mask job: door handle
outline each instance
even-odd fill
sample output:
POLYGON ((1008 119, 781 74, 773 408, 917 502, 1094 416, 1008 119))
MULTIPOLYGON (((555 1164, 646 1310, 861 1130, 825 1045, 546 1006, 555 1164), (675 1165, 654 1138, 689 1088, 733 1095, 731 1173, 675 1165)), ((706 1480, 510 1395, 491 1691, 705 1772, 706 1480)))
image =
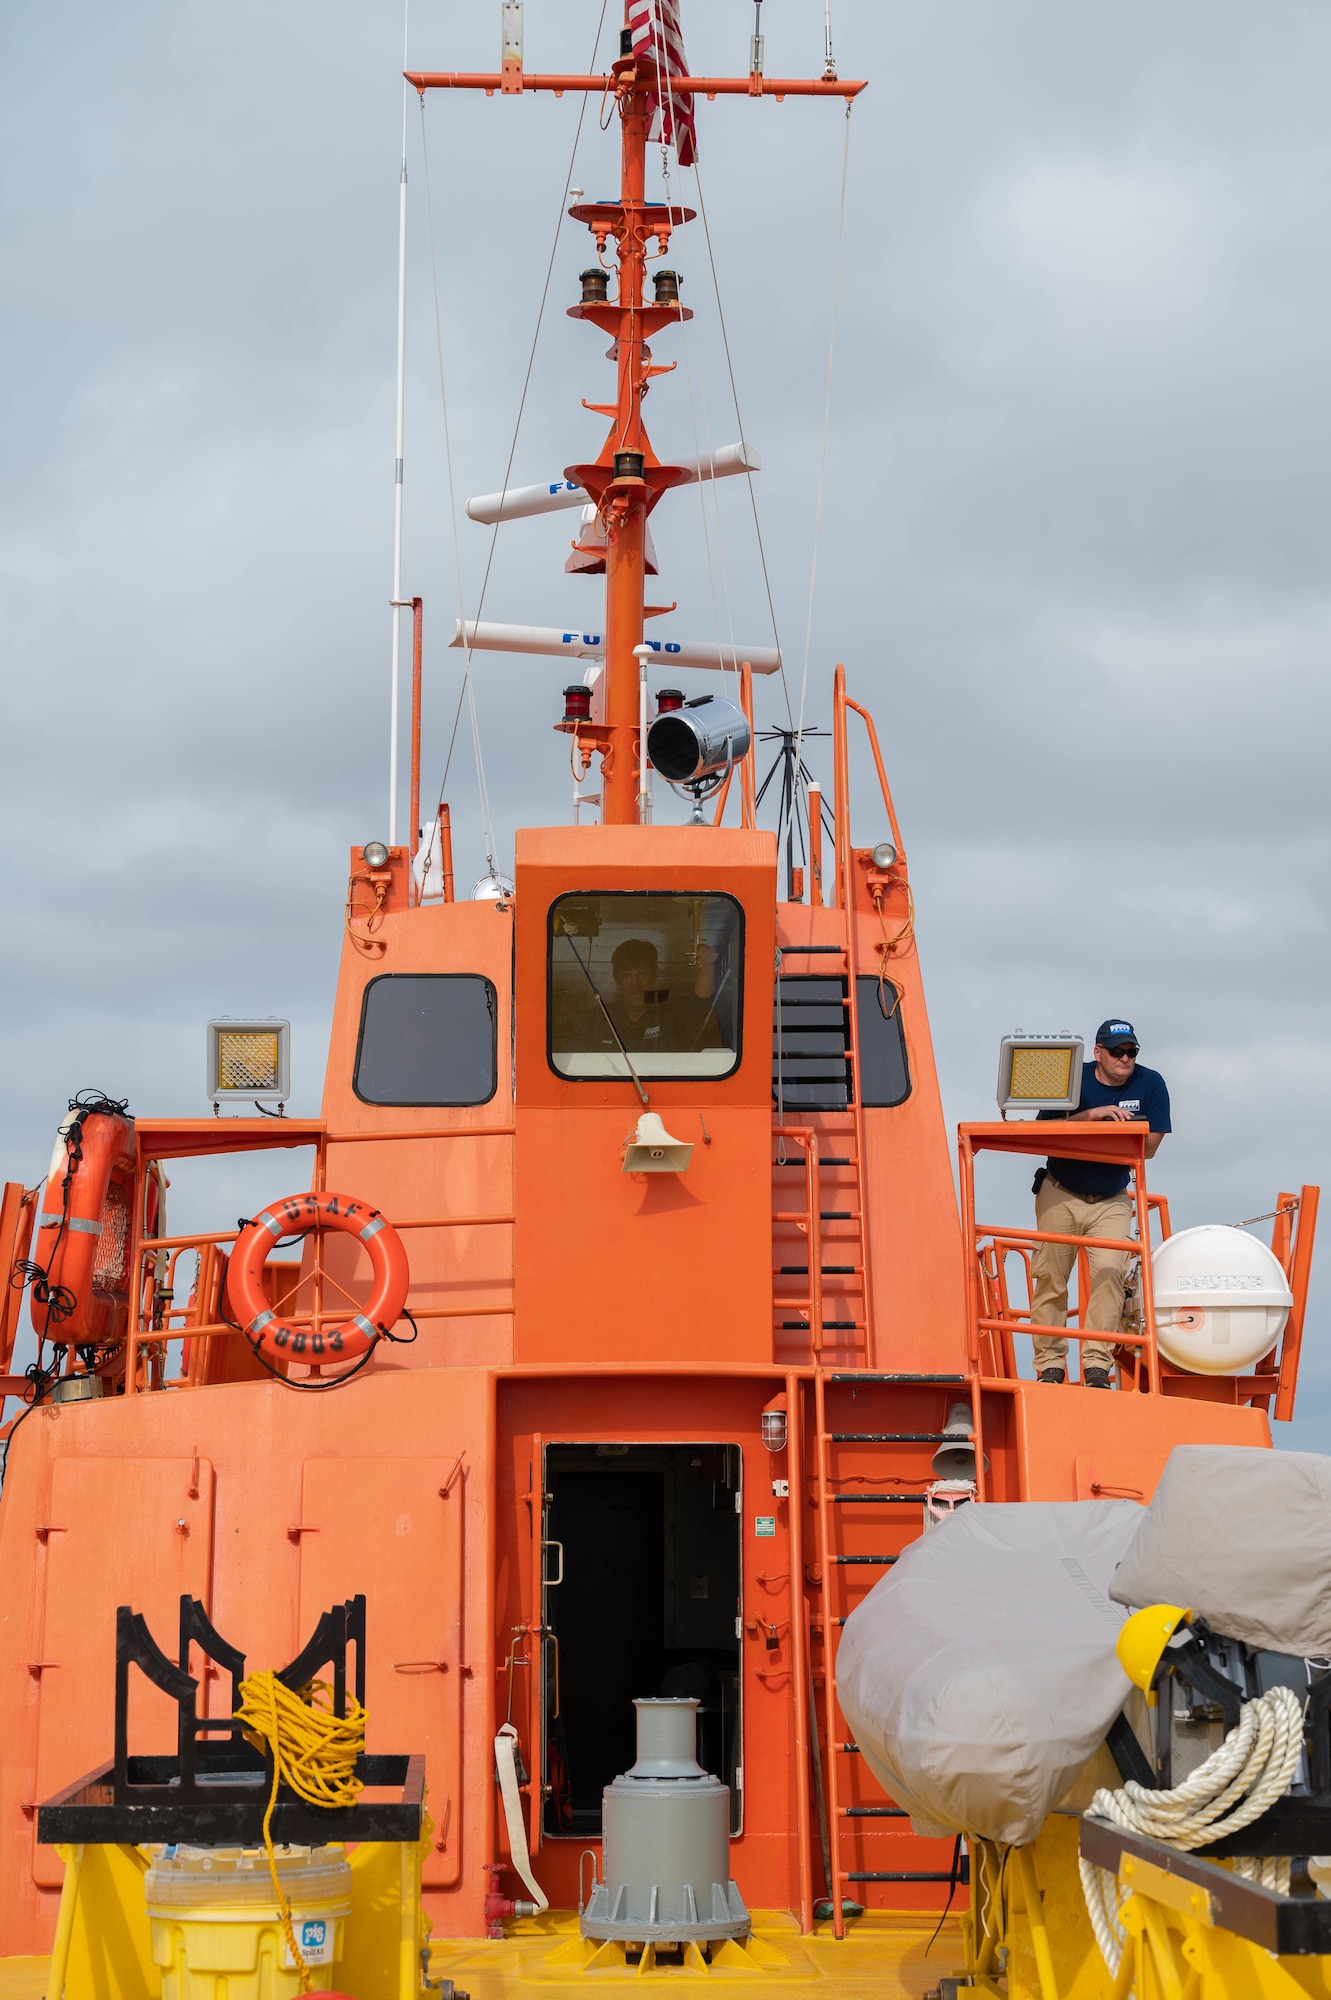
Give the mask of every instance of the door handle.
POLYGON ((564 1546, 560 1540, 543 1540, 542 1545, 542 1587, 556 1587, 564 1581, 564 1546), (552 1548, 558 1551, 559 1564, 558 1573, 553 1579, 544 1574, 545 1551, 552 1548))

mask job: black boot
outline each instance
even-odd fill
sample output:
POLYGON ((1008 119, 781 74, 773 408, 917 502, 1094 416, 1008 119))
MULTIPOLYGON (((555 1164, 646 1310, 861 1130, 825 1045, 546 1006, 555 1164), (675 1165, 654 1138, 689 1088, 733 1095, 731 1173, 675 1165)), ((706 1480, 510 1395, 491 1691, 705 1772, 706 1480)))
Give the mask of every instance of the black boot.
POLYGON ((1110 1372, 1107 1368, 1091 1366, 1083 1368, 1082 1375, 1082 1384, 1089 1387, 1108 1390, 1112 1387, 1110 1372))
MULTIPOLYGON (((1060 1384, 1064 1383, 1066 1378, 1064 1368, 1060 1366, 1052 1366, 1039 1371, 1037 1378, 1039 1382, 1060 1384)), ((1107 1379, 1104 1386, 1108 1386, 1107 1379)))

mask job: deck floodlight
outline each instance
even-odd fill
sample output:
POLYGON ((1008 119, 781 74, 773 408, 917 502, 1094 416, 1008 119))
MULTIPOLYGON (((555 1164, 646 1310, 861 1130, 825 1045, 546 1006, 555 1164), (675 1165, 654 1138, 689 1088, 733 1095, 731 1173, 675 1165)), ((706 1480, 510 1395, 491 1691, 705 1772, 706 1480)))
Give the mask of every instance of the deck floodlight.
POLYGON ((290 1022, 282 1018, 238 1019, 224 1017, 208 1021, 207 1094, 214 1105, 235 1100, 283 1102, 290 1096, 290 1022))
POLYGON ((788 1396, 783 1392, 771 1399, 762 1409, 760 1425, 762 1443, 768 1451, 775 1454, 785 1450, 788 1439, 788 1396))
POLYGON ((362 848, 362 857, 366 865, 373 870, 380 870, 388 865, 390 857, 388 847, 381 841, 371 841, 362 848))
POLYGON ((1012 1033, 1001 1041, 997 1096, 1002 1114, 1019 1109, 1075 1112, 1080 1101, 1084 1047, 1082 1039, 1066 1031, 1048 1034, 1012 1033))
POLYGON ((871 859, 875 868, 882 871, 890 869, 897 861, 897 850, 893 841, 888 839, 880 842, 873 848, 871 859))

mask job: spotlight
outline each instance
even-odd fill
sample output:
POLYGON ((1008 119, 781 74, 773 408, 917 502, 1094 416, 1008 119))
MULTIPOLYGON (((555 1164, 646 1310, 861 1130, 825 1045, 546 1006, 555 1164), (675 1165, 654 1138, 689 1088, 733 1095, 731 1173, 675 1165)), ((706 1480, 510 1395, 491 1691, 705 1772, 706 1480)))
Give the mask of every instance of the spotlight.
POLYGON ((889 839, 881 842, 874 847, 871 858, 875 868, 884 871, 888 870, 895 864, 897 857, 897 850, 894 843, 889 839))
POLYGON ((373 870, 381 870, 389 864, 389 849, 382 841, 371 841, 362 848, 362 857, 366 865, 373 870))
POLYGON ((715 780, 708 789, 716 789, 736 762, 747 754, 752 739, 749 724, 741 709, 720 697, 709 695, 688 700, 681 708, 659 715, 648 732, 648 754, 652 764, 670 785, 698 787, 715 780))

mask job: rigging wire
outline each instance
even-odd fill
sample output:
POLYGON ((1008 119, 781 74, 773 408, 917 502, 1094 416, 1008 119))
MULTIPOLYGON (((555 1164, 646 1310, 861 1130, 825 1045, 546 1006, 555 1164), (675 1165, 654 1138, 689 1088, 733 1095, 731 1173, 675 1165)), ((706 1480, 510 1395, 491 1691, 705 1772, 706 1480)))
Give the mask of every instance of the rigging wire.
MULTIPOLYGON (((556 224, 521 391, 499 502, 507 493, 532 376, 536 351, 542 327, 568 194, 572 181, 588 97, 583 93, 556 219, 556 224)), ((474 739, 479 746, 479 725, 475 718, 474 691, 472 687, 472 644, 467 643, 465 648, 463 689, 460 694, 439 794, 439 804, 442 805, 463 701, 471 697, 474 739)), ((479 622, 487 593, 501 522, 497 519, 493 528, 474 619, 479 622)), ((609 0, 602 0, 589 71, 594 70, 609 0)), ((498 872, 493 854, 488 847, 487 856, 492 873, 498 872)))
POLYGON ((815 517, 800 695, 799 716, 796 739, 798 744, 804 728, 825 481, 843 258, 852 99, 846 101, 836 256, 823 423, 815 511, 815 517))
MULTIPOLYGON (((438 268, 424 100, 423 93, 419 97, 422 157, 432 281, 437 364, 440 388, 451 527, 459 616, 465 635, 465 602, 443 350, 438 268)), ((447 754, 450 763, 464 697, 469 700, 480 812, 488 866, 492 874, 498 872, 493 850, 496 846, 475 700, 470 647, 465 656, 463 683, 447 754)), ((422 881, 432 862, 434 841, 438 838, 439 815, 436 810, 427 847, 422 881)))
MULTIPOLYGON (((390 847, 397 845, 399 770, 404 428, 405 406, 405 334, 406 294, 408 85, 404 73, 399 203, 397 304, 394 499, 394 538, 392 598, 388 836, 390 847)), ((403 70, 408 68, 409 0, 403 0, 403 70)))
MULTIPOLYGON (((728 671, 738 678, 739 662, 720 513, 715 477, 707 481, 700 476, 698 480, 701 524, 714 628, 722 661, 722 684, 726 689, 728 671), (708 517, 708 491, 709 487, 725 611, 725 624, 729 639, 729 656, 724 642, 712 554, 712 529, 708 517)), ((697 319, 692 322, 693 357, 690 361, 690 322, 684 319, 681 303, 679 325, 683 349, 691 429, 695 455, 701 456, 693 378, 695 366, 698 379, 698 400, 702 406, 703 435, 709 460, 714 456, 715 446, 706 389, 706 379, 697 319)), ((653 0, 652 13, 657 31, 652 40, 659 100, 664 104, 668 100, 661 65, 663 27, 658 0, 653 0)), ((665 183, 668 210, 677 204, 670 168, 670 150, 663 139, 661 146, 662 178, 665 183)), ((694 282, 691 249, 686 227, 682 237, 687 289, 692 289, 694 282)))
MULTIPOLYGON (((716 298, 719 321, 733 406, 740 439, 745 435, 740 408, 737 387, 699 168, 695 157, 693 169, 714 294, 716 298)), ((765 551, 752 472, 746 468, 745 473, 773 636, 779 653, 781 649, 777 616, 765 551)), ((783 656, 779 670, 788 721, 795 726, 783 656)))

